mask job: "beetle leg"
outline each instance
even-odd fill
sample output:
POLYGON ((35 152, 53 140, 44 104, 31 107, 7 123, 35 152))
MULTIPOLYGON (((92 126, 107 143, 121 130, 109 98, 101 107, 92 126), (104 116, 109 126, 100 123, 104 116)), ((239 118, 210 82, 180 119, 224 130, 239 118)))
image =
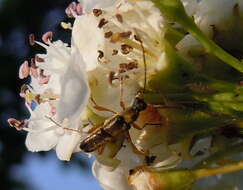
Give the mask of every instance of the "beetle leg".
POLYGON ((93 107, 97 110, 100 111, 105 111, 110 112, 116 114, 117 114, 117 112, 108 108, 103 107, 98 105, 95 101, 93 97, 91 96, 90 100, 91 100, 94 105, 93 107))
POLYGON ((144 128, 148 125, 157 126, 161 126, 163 124, 161 123, 145 123, 142 128, 143 129, 144 128))
POLYGON ((134 123, 132 123, 132 125, 135 129, 142 130, 144 128, 142 128, 136 124, 134 123))
POLYGON ((102 122, 101 124, 99 124, 95 126, 88 130, 89 135, 91 133, 92 133, 104 125, 103 124, 102 122))

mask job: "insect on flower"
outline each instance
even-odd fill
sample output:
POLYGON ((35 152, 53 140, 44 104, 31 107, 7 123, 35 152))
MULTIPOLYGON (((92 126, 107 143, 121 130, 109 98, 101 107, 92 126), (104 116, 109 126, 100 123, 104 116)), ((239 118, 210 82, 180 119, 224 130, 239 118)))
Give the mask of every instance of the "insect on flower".
MULTIPOLYGON (((141 112, 145 110, 148 106, 141 96, 145 92, 146 86, 146 64, 145 53, 142 41, 139 36, 135 36, 136 40, 140 43, 143 53, 144 73, 144 86, 143 93, 139 93, 135 98, 133 102, 131 107, 125 108, 124 104, 122 100, 120 101, 120 105, 123 109, 123 111, 119 113, 109 109, 100 106, 93 100, 96 109, 102 111, 108 111, 114 113, 113 117, 108 118, 101 127, 97 127, 82 141, 80 145, 80 149, 85 152, 92 152, 102 147, 107 143, 115 140, 118 136, 123 135, 127 136, 129 141, 132 143, 130 139, 129 130, 132 126, 136 128, 141 130, 141 128, 135 124, 135 123, 139 116, 141 112)), ((133 147, 136 152, 143 153, 134 146, 133 147)), ((121 89, 121 100, 122 98, 122 85, 120 85, 121 89)), ((120 82, 122 83, 123 78, 120 78, 120 82)), ((156 124, 159 125, 161 124, 156 124)))
POLYGON ((146 109, 147 105, 143 99, 138 96, 137 96, 134 101, 131 107, 127 108, 127 109, 120 113, 115 113, 115 115, 110 118, 106 120, 102 127, 98 128, 81 142, 80 147, 84 152, 92 152, 96 150, 106 143, 111 141, 121 134, 128 134, 128 131, 131 127, 131 125, 135 127, 136 128, 140 128, 134 124, 138 117, 140 112, 146 109))

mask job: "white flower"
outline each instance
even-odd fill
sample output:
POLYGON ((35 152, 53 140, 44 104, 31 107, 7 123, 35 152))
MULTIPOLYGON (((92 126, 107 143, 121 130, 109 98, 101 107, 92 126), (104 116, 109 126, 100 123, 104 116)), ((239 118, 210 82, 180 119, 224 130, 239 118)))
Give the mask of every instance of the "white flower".
POLYGON ((217 27, 217 30, 225 31, 233 24, 234 24, 235 15, 239 14, 234 11, 237 11, 242 12, 242 7, 239 6, 238 1, 239 0, 229 0, 231 1, 225 0, 204 0, 199 3, 198 2, 198 7, 194 17, 197 24, 204 32, 210 36, 214 35, 213 34, 213 26, 217 27))
POLYGON ((126 143, 125 148, 123 147, 120 151, 116 157, 118 159, 122 161, 120 165, 113 171, 109 171, 106 166, 103 165, 96 161, 93 164, 92 170, 93 174, 99 181, 101 186, 106 190, 127 190, 131 189, 130 185, 129 185, 127 180, 129 175, 129 170, 142 164, 143 160, 143 156, 135 154, 132 149, 130 145, 126 143))
POLYGON ((105 169, 104 166, 103 166, 96 161, 95 161, 92 168, 94 176, 98 179, 102 188, 106 190, 130 190, 132 189, 129 185, 127 181, 129 171, 125 168, 121 167, 121 166, 115 169, 115 171, 112 171, 112 172, 105 169))
POLYGON ((31 115, 28 121, 29 124, 27 129, 28 133, 26 140, 26 146, 31 151, 46 151, 55 148, 58 158, 62 160, 70 160, 72 153, 76 151, 82 137, 80 128, 82 127, 82 123, 80 120, 81 114, 89 98, 89 90, 84 63, 75 46, 69 47, 60 41, 53 42, 47 41, 48 45, 39 42, 35 42, 47 49, 47 53, 43 55, 37 55, 36 61, 32 63, 33 74, 31 74, 31 84, 22 93, 26 100, 26 104, 29 110, 31 115))
MULTIPOLYGON (((103 9, 94 9, 92 12, 76 17, 73 28, 73 42, 77 47, 86 64, 92 96, 99 105, 117 111, 121 111, 120 101, 124 101, 126 107, 130 106, 137 92, 142 85, 137 81, 143 81, 144 75, 144 65, 143 54, 145 52, 145 57, 148 67, 147 72, 153 72, 161 55, 161 44, 162 34, 161 29, 163 20, 158 11, 151 2, 145 1, 134 3, 123 0, 118 2, 113 6, 103 9), (121 77, 123 77, 123 86, 121 91, 120 85, 121 77), (85 34, 85 36, 79 34, 85 34), (145 49, 143 53, 143 47, 145 49), (121 96, 121 92, 124 94, 121 96)), ((107 113, 101 113, 94 109, 93 111, 105 116, 110 115, 107 113)))
POLYGON ((198 6, 198 1, 196 0, 181 0, 184 6, 187 13, 187 14, 191 16, 192 15, 194 15, 197 10, 198 6))
MULTIPOLYGON (((78 49, 85 63, 92 96, 98 105, 114 110, 118 112, 122 111, 122 107, 120 104, 121 98, 124 102, 126 107, 130 106, 139 90, 144 87, 144 64, 146 63, 148 76, 154 73, 157 69, 161 67, 161 61, 163 57, 163 29, 163 20, 158 9, 149 1, 131 2, 123 0, 105 9, 94 9, 92 12, 76 17, 73 27, 72 36, 73 43, 78 49), (120 81, 123 76, 123 96, 120 95, 121 91, 120 85, 120 81)), ((144 163, 145 156, 134 153, 129 143, 125 143, 125 149, 123 146, 113 160, 112 164, 117 164, 117 159, 120 160, 120 165, 112 172, 107 170, 107 165, 99 158, 106 155, 102 155, 97 156, 97 160, 93 166, 93 174, 100 182, 103 188, 111 190, 113 189, 124 190, 130 189, 127 179, 129 174, 129 170, 144 163)), ((102 116, 110 117, 112 115, 108 112, 100 112, 94 108, 91 110, 102 116)), ((92 108, 92 102, 88 106, 92 108)), ((133 134, 133 129, 129 131, 133 134)))

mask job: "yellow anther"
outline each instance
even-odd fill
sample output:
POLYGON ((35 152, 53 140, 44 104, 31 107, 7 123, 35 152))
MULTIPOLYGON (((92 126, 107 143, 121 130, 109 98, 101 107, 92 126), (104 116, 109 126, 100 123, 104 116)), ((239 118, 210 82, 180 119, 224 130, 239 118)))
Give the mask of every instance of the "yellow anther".
POLYGON ((26 92, 25 97, 26 101, 31 102, 34 100, 35 100, 36 95, 34 93, 30 92, 26 92))
POLYGON ((72 26, 71 23, 60 22, 62 23, 60 24, 62 28, 66 30, 67 29, 68 29, 72 30, 72 26))

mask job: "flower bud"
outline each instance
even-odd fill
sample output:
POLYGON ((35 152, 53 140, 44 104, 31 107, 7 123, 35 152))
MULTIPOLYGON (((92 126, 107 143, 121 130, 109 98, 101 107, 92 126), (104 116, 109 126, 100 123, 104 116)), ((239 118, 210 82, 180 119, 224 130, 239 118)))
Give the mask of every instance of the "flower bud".
POLYGON ((145 167, 139 167, 133 170, 130 170, 130 175, 128 179, 129 183, 135 188, 133 189, 142 190, 158 190, 156 189, 163 190, 190 190, 193 183, 200 179, 221 174, 229 173, 241 170, 243 169, 243 161, 235 163, 226 165, 220 167, 212 168, 206 168, 194 170, 189 170, 185 169, 177 170, 158 171, 149 169, 145 167))

